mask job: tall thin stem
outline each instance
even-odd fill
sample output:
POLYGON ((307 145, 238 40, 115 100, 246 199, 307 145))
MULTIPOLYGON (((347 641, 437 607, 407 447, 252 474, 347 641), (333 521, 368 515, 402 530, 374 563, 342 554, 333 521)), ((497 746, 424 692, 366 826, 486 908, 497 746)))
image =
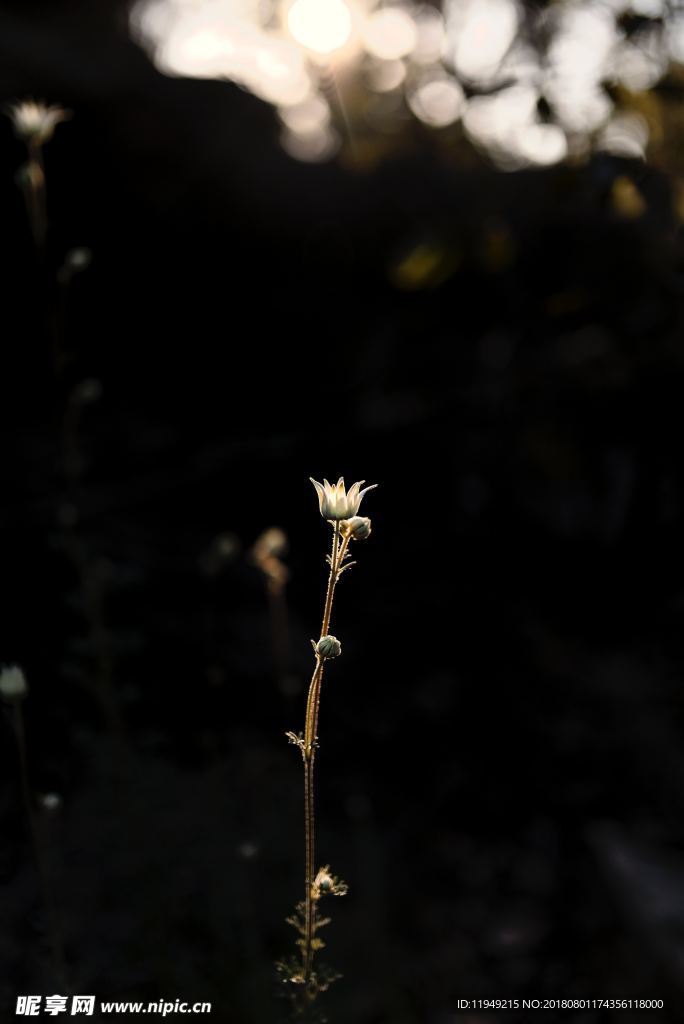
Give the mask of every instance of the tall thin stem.
MULTIPOLYGON (((305 928, 303 952, 304 986, 303 984, 305 1004, 309 1000, 314 950, 313 943, 315 928, 315 902, 313 890, 315 875, 315 808, 314 769, 321 687, 324 669, 324 660, 317 652, 316 664, 310 684, 307 702, 304 739, 302 752, 304 764, 305 843, 305 928)), ((336 521, 334 527, 330 567, 321 631, 321 638, 328 635, 330 624, 335 588, 348 543, 348 537, 340 539, 340 523, 336 521)))

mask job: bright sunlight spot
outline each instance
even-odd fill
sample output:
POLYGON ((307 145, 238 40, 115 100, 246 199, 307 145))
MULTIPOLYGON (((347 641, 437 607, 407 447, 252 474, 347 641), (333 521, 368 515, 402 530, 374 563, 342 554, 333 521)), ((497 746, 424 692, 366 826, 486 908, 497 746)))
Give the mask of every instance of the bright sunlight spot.
POLYGON ((304 47, 320 55, 327 55, 342 48, 350 37, 352 26, 351 12, 344 0, 295 0, 287 15, 287 24, 294 39, 304 47))

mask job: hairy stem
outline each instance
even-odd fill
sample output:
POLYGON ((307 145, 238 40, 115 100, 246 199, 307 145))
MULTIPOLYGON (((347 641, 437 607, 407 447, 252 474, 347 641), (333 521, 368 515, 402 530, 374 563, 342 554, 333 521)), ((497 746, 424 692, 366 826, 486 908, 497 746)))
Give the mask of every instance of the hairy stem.
MULTIPOLYGON (((304 992, 305 1003, 309 1001, 314 950, 312 945, 315 931, 315 901, 313 891, 315 876, 315 827, 314 770, 321 688, 324 669, 324 659, 317 654, 315 667, 310 684, 307 702, 303 751, 304 771, 305 833, 305 928, 303 952, 304 992)), ((328 635, 335 589, 348 544, 348 538, 340 538, 340 523, 335 521, 330 569, 321 630, 321 637, 328 635)))

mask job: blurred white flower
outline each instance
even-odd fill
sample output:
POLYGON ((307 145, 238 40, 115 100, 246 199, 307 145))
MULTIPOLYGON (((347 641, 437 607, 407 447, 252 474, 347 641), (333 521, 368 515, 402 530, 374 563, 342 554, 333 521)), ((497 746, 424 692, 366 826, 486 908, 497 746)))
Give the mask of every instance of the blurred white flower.
POLYGON ((10 103, 6 106, 5 111, 13 123, 15 134, 25 142, 32 142, 41 145, 51 138, 57 125, 71 117, 71 113, 57 104, 48 106, 43 102, 30 99, 10 103))

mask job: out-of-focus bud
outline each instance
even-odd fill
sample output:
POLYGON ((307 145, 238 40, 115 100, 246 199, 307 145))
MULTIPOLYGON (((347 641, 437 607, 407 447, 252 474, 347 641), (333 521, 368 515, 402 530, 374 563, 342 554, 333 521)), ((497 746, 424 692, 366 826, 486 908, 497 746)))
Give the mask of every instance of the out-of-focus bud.
POLYGON ((241 547, 239 539, 235 534, 228 532, 217 535, 209 546, 201 555, 199 561, 201 570, 206 576, 213 577, 218 576, 221 571, 239 555, 241 547))
POLYGON ((9 701, 15 701, 23 699, 28 694, 28 685, 23 670, 17 665, 5 666, 0 670, 0 696, 9 701))
POLYGON ((321 659, 332 659, 338 657, 341 653, 341 644, 339 640, 332 635, 328 635, 321 638, 315 646, 316 652, 321 659))
POLYGON ((366 517, 357 516, 345 521, 341 524, 341 528, 343 536, 348 536, 353 540, 365 540, 371 535, 371 520, 366 517))
POLYGON ((51 813, 57 812, 62 806, 62 797, 58 794, 53 792, 49 792, 39 796, 39 803, 46 812, 51 813))
POLYGON ((63 285, 69 284, 75 275, 88 269, 92 261, 92 251, 86 247, 76 247, 68 251, 65 256, 64 261, 57 275, 59 283, 63 285))
POLYGON ((10 117, 16 135, 25 142, 41 145, 51 138, 57 125, 71 117, 71 112, 55 104, 48 107, 44 102, 27 99, 22 101, 12 102, 5 107, 6 114, 10 117))
POLYGON ((287 554, 288 550, 288 542, 287 537, 283 530, 277 527, 270 527, 259 536, 254 545, 252 551, 254 558, 257 563, 261 563, 270 558, 281 558, 287 554))
POLYGON ((287 537, 283 530, 277 527, 272 527, 263 532, 256 541, 251 551, 252 559, 266 577, 269 589, 275 594, 281 594, 289 576, 289 572, 282 559, 288 552, 288 542, 287 537))
POLYGON ((65 263, 75 272, 83 271, 89 267, 92 261, 92 251, 86 247, 75 247, 68 251, 65 258, 65 263))
POLYGON ((245 860, 252 860, 257 857, 260 851, 257 844, 249 840, 245 840, 237 847, 237 852, 240 857, 245 860))
POLYGON ((81 405, 91 404, 99 401, 102 396, 102 384, 97 378, 85 378, 75 386, 70 399, 75 403, 81 405))

